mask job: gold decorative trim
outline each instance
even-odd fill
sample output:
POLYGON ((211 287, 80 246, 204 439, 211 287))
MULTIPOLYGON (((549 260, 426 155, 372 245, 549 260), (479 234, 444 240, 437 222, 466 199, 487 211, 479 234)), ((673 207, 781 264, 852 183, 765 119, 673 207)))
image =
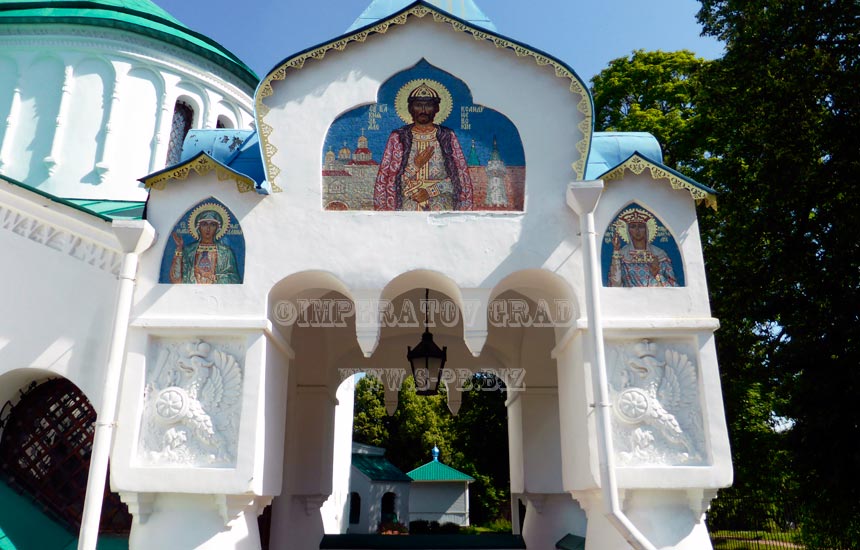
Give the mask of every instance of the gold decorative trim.
POLYGON ((214 169, 219 181, 232 180, 236 182, 237 190, 241 193, 253 191, 256 186, 253 180, 226 167, 204 152, 199 156, 171 170, 143 179, 145 188, 162 190, 166 188, 166 183, 171 180, 185 180, 192 170, 202 176, 214 169))
POLYGON ((372 27, 323 45, 287 60, 263 79, 259 86, 255 99, 255 112, 264 164, 273 192, 281 192, 275 181, 281 170, 271 161, 278 149, 268 141, 274 128, 264 121, 270 110, 263 101, 274 93, 272 82, 286 79, 288 69, 299 70, 310 59, 322 60, 328 51, 333 50, 343 51, 351 42, 363 42, 372 34, 383 34, 393 25, 404 25, 410 15, 421 18, 431 13, 435 22, 450 24, 455 30, 471 34, 475 40, 491 41, 496 47, 512 50, 518 57, 532 57, 539 66, 551 66, 557 77, 570 79, 569 92, 581 96, 576 108, 585 116, 577 126, 584 137, 576 144, 576 149, 580 154, 580 158, 572 166, 578 180, 584 179, 587 157, 590 146, 593 123, 592 105, 585 85, 573 72, 557 61, 524 46, 470 26, 426 5, 417 5, 397 16, 381 21, 372 27))
POLYGON ((625 171, 629 170, 638 176, 647 168, 650 172, 651 178, 657 180, 665 180, 669 182, 673 189, 683 189, 688 191, 696 202, 703 202, 715 211, 717 207, 717 196, 698 187, 664 168, 638 155, 633 155, 632 157, 605 174, 601 178, 607 181, 623 179, 625 171))

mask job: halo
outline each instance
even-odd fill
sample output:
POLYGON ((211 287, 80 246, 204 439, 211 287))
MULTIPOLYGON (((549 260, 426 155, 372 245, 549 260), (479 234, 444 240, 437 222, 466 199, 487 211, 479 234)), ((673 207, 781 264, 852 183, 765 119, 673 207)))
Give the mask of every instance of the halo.
POLYGON ((221 226, 215 236, 214 240, 220 239, 229 229, 231 224, 229 216, 225 207, 219 204, 213 203, 204 203, 195 208, 191 213, 188 220, 189 227, 189 231, 193 238, 199 241, 200 237, 197 228, 197 219, 202 212, 213 211, 219 214, 223 221, 221 226))
POLYGON ((620 219, 621 217, 629 212, 634 211, 647 215, 649 218, 646 223, 648 238, 649 243, 653 242, 656 236, 658 227, 655 216, 646 210, 639 208, 628 208, 619 213, 616 217, 612 225, 614 226, 615 230, 621 237, 625 243, 629 244, 631 242, 627 227, 627 223, 620 219))
POLYGON ((453 107, 453 102, 452 97, 448 89, 438 81, 430 79, 415 79, 409 81, 400 88, 395 97, 394 106, 398 115, 404 123, 409 124, 413 122, 412 118, 408 110, 408 98, 410 93, 417 87, 423 83, 432 88, 437 92, 440 98, 440 102, 439 111, 435 118, 434 123, 441 124, 449 117, 453 107))

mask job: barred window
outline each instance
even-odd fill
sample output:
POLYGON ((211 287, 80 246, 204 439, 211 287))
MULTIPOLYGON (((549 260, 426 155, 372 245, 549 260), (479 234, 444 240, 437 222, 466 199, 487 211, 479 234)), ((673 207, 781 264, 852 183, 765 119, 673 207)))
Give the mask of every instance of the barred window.
POLYGON ((194 115, 194 111, 192 107, 184 101, 178 100, 175 105, 173 117, 167 157, 166 166, 174 165, 180 161, 183 143, 186 136, 190 130, 193 122, 194 115))
MULTIPOLYGON (((41 507, 46 514, 63 524, 70 532, 77 533, 80 528, 95 428, 96 412, 84 394, 72 383, 65 379, 52 379, 37 386, 33 384, 16 405, 5 404, 0 415, 3 430, 0 439, 0 480, 19 493, 26 495, 41 507)), ((111 492, 106 483, 100 526, 100 533, 128 534, 131 526, 131 516, 117 494, 111 492)))

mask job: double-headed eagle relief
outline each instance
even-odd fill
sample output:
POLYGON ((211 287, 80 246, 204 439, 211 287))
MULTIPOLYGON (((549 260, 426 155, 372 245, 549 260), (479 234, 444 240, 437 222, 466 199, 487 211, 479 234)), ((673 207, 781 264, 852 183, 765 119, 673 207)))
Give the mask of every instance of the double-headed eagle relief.
POLYGON ((143 420, 140 457, 145 464, 158 465, 221 466, 234 465, 240 412, 243 372, 235 355, 242 354, 237 345, 222 344, 219 349, 207 342, 196 340, 184 343, 174 342, 160 346, 154 366, 148 369, 143 420))
POLYGON ((610 395, 614 412, 613 434, 617 459, 620 466, 660 465, 701 465, 705 461, 702 421, 699 399, 697 369, 689 355, 666 346, 661 350, 655 342, 645 339, 635 343, 616 344, 609 347, 609 364, 611 380, 610 395))

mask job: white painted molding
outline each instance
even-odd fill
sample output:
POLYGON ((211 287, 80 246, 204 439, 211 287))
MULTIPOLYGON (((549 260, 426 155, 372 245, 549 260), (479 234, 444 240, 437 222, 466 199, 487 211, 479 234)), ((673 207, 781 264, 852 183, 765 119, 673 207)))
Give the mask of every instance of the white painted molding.
POLYGON ((710 507, 712 500, 717 497, 718 489, 689 489, 687 492, 690 507, 695 517, 702 518, 710 507))
POLYGON ((312 514, 319 513, 319 510, 329 497, 329 495, 315 494, 308 495, 295 495, 292 497, 304 507, 306 515, 311 516, 312 514))
POLYGON ((130 326, 134 328, 148 329, 157 332, 164 331, 173 335, 177 331, 194 332, 202 330, 216 332, 255 331, 264 332, 271 332, 271 323, 268 318, 245 317, 208 316, 202 317, 148 317, 144 316, 132 319, 130 326))
POLYGON ((119 492, 120 499, 128 506, 129 511, 140 524, 145 524, 149 517, 153 511, 153 506, 155 499, 155 494, 149 493, 127 492, 119 492))
POLYGON ((228 495, 220 494, 215 496, 215 500, 219 514, 225 525, 238 518, 243 511, 255 513, 257 515, 258 504, 254 495, 228 495))
MULTIPOLYGON (((621 335, 630 336, 638 331, 664 331, 675 333, 680 332, 713 332, 719 329, 719 320, 715 318, 694 318, 675 317, 671 318, 603 318, 603 329, 606 335, 621 335)), ((588 330, 589 326, 587 317, 581 317, 576 320, 575 327, 571 327, 563 338, 562 342, 569 337, 568 334, 575 330, 588 330)), ((563 351, 559 344, 556 349, 563 351)))

